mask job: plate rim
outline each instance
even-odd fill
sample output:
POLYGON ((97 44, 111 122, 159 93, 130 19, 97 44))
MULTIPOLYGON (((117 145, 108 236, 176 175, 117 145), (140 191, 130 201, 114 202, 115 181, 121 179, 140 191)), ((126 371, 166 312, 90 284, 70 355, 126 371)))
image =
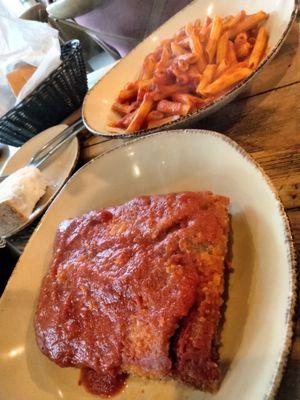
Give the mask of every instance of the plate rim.
MULTIPOLYGON (((19 227, 14 230, 8 232, 8 234, 2 235, 0 238, 0 240, 4 240, 4 241, 8 239, 12 236, 20 232, 31 224, 44 212, 48 209, 55 199, 61 190, 65 185, 68 179, 71 177, 79 159, 79 140, 76 135, 69 144, 75 141, 76 148, 75 150, 71 168, 65 179, 64 179, 59 187, 52 195, 40 210, 36 213, 32 219, 29 218, 26 222, 19 227)), ((25 145, 31 141, 33 141, 41 134, 58 126, 64 126, 65 130, 69 125, 61 123, 62 124, 55 125, 46 129, 35 135, 26 142, 21 146, 19 148, 17 152, 13 154, 11 158, 9 158, 3 167, 1 171, 1 175, 5 174, 6 168, 16 155, 22 148, 25 145)), ((33 232, 34 234, 35 228, 33 232)), ((59 135, 59 133, 56 134, 59 135)))
POLYGON ((295 248, 289 220, 285 211, 283 204, 275 187, 271 180, 259 163, 242 147, 232 139, 225 135, 215 131, 200 129, 176 129, 178 130, 156 132, 150 135, 145 135, 121 144, 115 147, 105 151, 89 161, 81 167, 68 179, 57 193, 50 205, 35 228, 20 257, 8 281, 2 296, 0 298, 0 307, 3 299, 3 296, 23 257, 24 252, 33 239, 51 208, 55 203, 59 194, 66 188, 67 184, 86 168, 98 160, 113 152, 117 151, 123 148, 130 147, 133 143, 152 139, 160 136, 181 135, 202 135, 211 136, 220 139, 229 145, 251 164, 266 182, 273 195, 278 207, 278 211, 282 219, 283 224, 285 241, 287 245, 289 274, 290 287, 289 302, 286 312, 286 332, 280 357, 269 385, 269 390, 265 394, 265 400, 273 400, 278 392, 285 368, 287 363, 293 340, 293 334, 296 323, 293 318, 296 310, 298 285, 297 282, 297 260, 295 248))
POLYGON ((288 23, 284 31, 270 53, 248 77, 240 82, 222 96, 216 98, 213 102, 194 112, 181 117, 174 121, 163 125, 159 127, 150 129, 145 129, 130 133, 116 134, 118 133, 101 132, 92 128, 86 120, 85 113, 87 99, 91 94, 92 90, 103 80, 107 78, 111 71, 112 71, 120 65, 127 61, 128 56, 133 54, 148 40, 150 36, 154 35, 160 28, 180 14, 187 8, 198 0, 194 0, 189 4, 183 8, 162 24, 158 28, 145 38, 124 57, 102 76, 85 95, 82 106, 82 119, 84 124, 87 129, 97 136, 110 137, 119 139, 130 138, 139 136, 143 136, 161 131, 163 129, 171 129, 174 127, 187 123, 187 121, 196 119, 206 112, 212 109, 213 114, 213 108, 225 101, 233 95, 241 90, 253 80, 256 76, 277 54, 291 29, 292 25, 296 18, 298 10, 298 0, 294 0, 294 6, 288 23))

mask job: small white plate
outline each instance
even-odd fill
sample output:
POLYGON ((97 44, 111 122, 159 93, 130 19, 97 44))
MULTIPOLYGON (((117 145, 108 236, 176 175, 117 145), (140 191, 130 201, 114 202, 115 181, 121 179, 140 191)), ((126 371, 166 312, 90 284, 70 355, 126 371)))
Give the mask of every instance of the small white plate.
POLYGON ((47 211, 23 252, 0 302, 0 392, 5 400, 29 399, 34 400, 77 400, 98 399, 78 385, 79 370, 71 368, 61 368, 43 356, 36 345, 33 327, 33 318, 42 279, 48 269, 57 226, 63 219, 78 216, 90 210, 117 204, 138 195, 190 190, 194 191, 209 190, 230 197, 233 235, 233 272, 230 277, 229 297, 222 334, 221 360, 228 368, 218 394, 212 395, 191 389, 172 380, 159 381, 130 377, 125 390, 113 399, 118 400, 269 400, 273 398, 279 384, 291 342, 292 320, 296 296, 295 289, 295 263, 290 229, 283 207, 269 179, 249 155, 234 142, 223 135, 207 131, 187 130, 162 133, 148 136, 108 152, 90 162, 76 173, 67 183, 47 211))
MULTIPOLYGON (((70 175, 74 168, 78 159, 79 147, 77 138, 75 137, 72 141, 62 147, 39 168, 42 172, 48 183, 46 192, 36 205, 27 222, 23 224, 17 229, 8 233, 4 238, 6 238, 20 231, 34 221, 45 209, 50 203, 70 175)), ((60 124, 44 131, 35 136, 25 143, 6 163, 2 170, 2 175, 7 175, 26 165, 34 154, 53 138, 65 129, 68 125, 60 124)))
POLYGON ((185 127, 189 124, 205 117, 223 107, 235 98, 245 87, 266 65, 277 53, 288 33, 297 12, 297 0, 290 0, 195 0, 171 18, 144 40, 106 74, 87 94, 84 101, 82 114, 86 127, 95 134, 118 137, 127 136, 136 136, 142 134, 160 131, 162 127, 140 131, 136 133, 115 134, 107 130, 108 121, 114 120, 117 116, 111 111, 111 107, 119 92, 127 82, 131 82, 137 80, 144 57, 155 49, 161 40, 169 38, 180 28, 189 22, 199 18, 203 19, 207 16, 218 15, 223 16, 234 15, 243 9, 248 13, 254 13, 262 10, 270 14, 266 27, 269 34, 269 41, 267 55, 256 70, 245 80, 238 84, 226 94, 218 98, 211 104, 195 112, 164 126, 166 128, 185 127))

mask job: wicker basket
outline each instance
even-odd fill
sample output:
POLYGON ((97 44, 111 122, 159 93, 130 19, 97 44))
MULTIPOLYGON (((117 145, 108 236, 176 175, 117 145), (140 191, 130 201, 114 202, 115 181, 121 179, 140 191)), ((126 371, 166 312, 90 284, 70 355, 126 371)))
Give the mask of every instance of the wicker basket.
POLYGON ((21 102, 3 116, 0 120, 0 142, 6 144, 16 146, 20 146, 36 134, 46 129, 59 123, 74 111, 81 106, 82 102, 87 91, 87 77, 80 42, 77 40, 72 40, 61 47, 61 65, 54 71, 30 94, 21 102))

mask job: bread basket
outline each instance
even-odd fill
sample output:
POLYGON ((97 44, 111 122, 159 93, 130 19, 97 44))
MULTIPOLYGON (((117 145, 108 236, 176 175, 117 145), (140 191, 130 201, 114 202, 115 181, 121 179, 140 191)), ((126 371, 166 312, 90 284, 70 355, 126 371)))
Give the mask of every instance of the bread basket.
POLYGON ((87 91, 87 76, 80 43, 78 40, 72 40, 61 46, 61 58, 62 62, 58 68, 54 71, 30 94, 12 109, 7 112, 4 116, 0 118, 0 143, 16 146, 20 146, 36 134, 46 129, 59 123, 71 113, 81 106, 84 97, 87 91))

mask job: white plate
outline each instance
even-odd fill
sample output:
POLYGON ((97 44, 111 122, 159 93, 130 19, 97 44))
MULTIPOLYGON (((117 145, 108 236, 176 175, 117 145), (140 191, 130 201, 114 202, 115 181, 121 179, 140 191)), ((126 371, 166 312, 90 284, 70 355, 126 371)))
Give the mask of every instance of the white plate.
POLYGON ((295 300, 295 268, 291 235, 287 219, 278 197, 268 179, 254 161, 235 143, 223 135, 207 131, 188 130, 162 133, 148 136, 108 152, 87 164, 72 177, 54 201, 31 238, 7 286, 0 304, 1 341, 0 346, 0 391, 4 400, 44 400, 57 399, 72 400, 97 399, 78 386, 79 371, 71 368, 62 369, 42 355, 36 345, 32 322, 41 281, 48 268, 57 225, 62 219, 78 216, 90 210, 120 203, 138 195, 190 190, 194 191, 207 190, 230 197, 233 235, 233 266, 235 270, 230 278, 229 299, 226 312, 226 320, 222 333, 223 346, 221 352, 222 361, 229 367, 218 393, 214 396, 188 388, 171 380, 163 382, 131 377, 124 392, 116 396, 115 400, 160 400, 259 400, 272 399, 281 378, 283 368, 291 342, 292 316, 295 300))
MULTIPOLYGON (((179 12, 148 37, 134 49, 105 75, 86 96, 83 107, 83 118, 87 128, 96 134, 103 134, 109 136, 121 136, 108 131, 106 127, 109 121, 115 119, 115 115, 111 110, 111 106, 126 83, 137 79, 144 58, 158 45, 161 40, 171 37, 177 30, 188 22, 193 21, 197 18, 204 18, 208 15, 218 15, 223 16, 235 14, 243 8, 248 13, 253 13, 263 10, 271 14, 266 24, 266 28, 270 36, 267 55, 256 71, 245 80, 237 85, 230 91, 206 107, 196 112, 165 126, 169 128, 182 127, 205 117, 221 108, 234 99, 245 87, 277 53, 289 31, 296 14, 297 6, 295 0, 196 0, 179 12)), ((140 133, 159 131, 161 127, 156 129, 140 131, 140 133)), ((136 136, 138 133, 133 133, 126 136, 136 136)))
MULTIPOLYGON (((36 205, 27 222, 23 224, 17 229, 5 235, 6 238, 20 231, 34 221, 45 209, 50 203, 54 197, 61 188, 75 167, 78 157, 79 147, 77 138, 73 138, 71 142, 65 145, 60 149, 41 166, 40 168, 48 183, 46 192, 36 205)), ((3 169, 1 175, 7 175, 26 165, 34 154, 40 149, 49 141, 65 129, 68 125, 60 124, 44 131, 35 136, 28 141, 8 160, 3 169)))

